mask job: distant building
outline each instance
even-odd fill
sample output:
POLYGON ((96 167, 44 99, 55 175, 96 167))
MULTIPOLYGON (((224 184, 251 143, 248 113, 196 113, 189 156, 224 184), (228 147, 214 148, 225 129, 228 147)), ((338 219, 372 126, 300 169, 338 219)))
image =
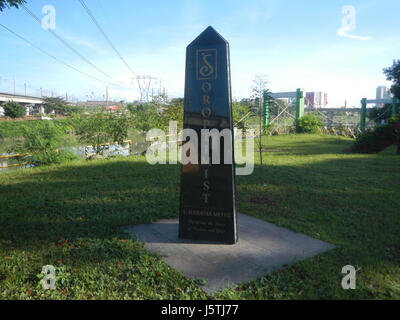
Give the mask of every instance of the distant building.
POLYGON ((313 92, 307 92, 306 95, 305 100, 305 104, 311 107, 314 107, 315 103, 315 93, 313 92))
POLYGON ((327 93, 319 92, 307 92, 305 98, 305 104, 310 107, 317 108, 325 107, 328 103, 328 95, 327 93))
POLYGON ((107 111, 116 111, 120 109, 120 107, 116 105, 112 105, 114 106, 106 106, 105 109, 107 111))
POLYGON ((109 106, 111 102, 113 105, 122 106, 122 103, 120 102, 116 102, 100 100, 89 100, 85 102, 80 102, 79 105, 90 106, 97 106, 95 107, 102 106, 109 106))
MULTIPOLYGON (((392 96, 389 89, 385 86, 378 86, 376 92, 376 100, 385 99, 392 99, 392 96)), ((382 106, 384 105, 376 104, 376 107, 382 106)))

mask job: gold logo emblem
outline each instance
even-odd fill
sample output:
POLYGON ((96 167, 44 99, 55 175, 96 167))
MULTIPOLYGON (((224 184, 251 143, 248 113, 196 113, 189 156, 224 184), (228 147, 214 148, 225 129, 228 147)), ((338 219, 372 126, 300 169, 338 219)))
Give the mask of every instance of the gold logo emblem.
POLYGON ((217 80, 217 49, 202 49, 196 51, 196 57, 197 71, 196 76, 197 80, 217 80))

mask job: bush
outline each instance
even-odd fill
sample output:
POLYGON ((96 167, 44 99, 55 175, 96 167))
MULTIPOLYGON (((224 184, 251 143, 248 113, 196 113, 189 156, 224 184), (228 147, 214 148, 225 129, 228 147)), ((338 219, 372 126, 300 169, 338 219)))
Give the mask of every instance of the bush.
POLYGON ((314 114, 309 114, 311 115, 306 115, 297 120, 296 127, 296 132, 299 133, 315 133, 319 132, 319 130, 323 125, 322 121, 314 114))
POLYGON ((383 150, 389 146, 395 143, 397 138, 397 131, 393 125, 381 125, 372 130, 370 129, 362 133, 358 136, 355 144, 353 150, 359 153, 377 153, 383 150))
POLYGON ((100 154, 110 146, 104 146, 103 144, 116 142, 122 144, 125 139, 126 141, 128 134, 128 130, 130 126, 129 118, 124 114, 96 112, 88 116, 75 115, 74 121, 77 133, 80 142, 85 143, 95 148, 96 154, 100 154))
POLYGON ((16 118, 20 118, 26 115, 26 108, 18 103, 14 102, 15 101, 11 101, 6 103, 1 107, 3 107, 5 116, 15 119, 16 118))
MULTIPOLYGON (((36 128, 38 122, 42 122, 42 120, 26 120, 22 121, 0 121, 0 135, 4 138, 18 138, 23 137, 24 133, 24 127, 36 128)), ((52 121, 56 126, 61 128, 66 131, 70 130, 73 122, 72 117, 67 119, 56 119, 52 121)))
POLYGON ((269 135, 267 136, 275 135, 279 135, 277 134, 277 130, 275 130, 275 128, 274 124, 271 124, 267 125, 263 125, 263 135, 269 135))
POLYGON ((25 159, 30 163, 36 165, 43 165, 56 164, 76 158, 76 155, 60 149, 68 143, 66 143, 68 139, 64 129, 49 121, 36 122, 34 126, 23 126, 24 133, 23 135, 24 139, 22 149, 25 152, 33 155, 25 159))

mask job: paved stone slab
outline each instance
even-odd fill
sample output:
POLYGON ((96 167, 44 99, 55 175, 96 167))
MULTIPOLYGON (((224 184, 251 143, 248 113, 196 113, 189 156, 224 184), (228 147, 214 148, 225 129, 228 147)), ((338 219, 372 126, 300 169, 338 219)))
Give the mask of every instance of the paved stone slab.
POLYGON ((153 224, 133 226, 127 230, 134 239, 145 243, 145 248, 162 256, 165 262, 190 278, 206 279, 207 283, 203 288, 206 292, 211 293, 226 288, 231 288, 239 284, 264 276, 267 272, 296 262, 334 248, 331 244, 279 227, 267 222, 242 214, 238 214, 239 243, 234 245, 227 245, 211 242, 183 240, 178 238, 178 219, 161 220, 153 224))

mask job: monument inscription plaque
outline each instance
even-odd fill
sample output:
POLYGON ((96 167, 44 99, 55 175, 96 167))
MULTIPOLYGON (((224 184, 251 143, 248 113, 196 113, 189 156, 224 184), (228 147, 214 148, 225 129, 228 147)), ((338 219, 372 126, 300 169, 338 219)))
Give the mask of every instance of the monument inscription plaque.
POLYGON ((186 163, 182 161, 179 228, 179 237, 184 239, 214 241, 229 244, 233 244, 238 241, 235 193, 235 173, 233 149, 233 137, 229 43, 211 27, 209 27, 187 47, 184 110, 184 120, 183 124, 184 136, 183 155, 191 159, 186 163), (184 132, 190 129, 196 133, 197 137, 189 136, 184 132))

